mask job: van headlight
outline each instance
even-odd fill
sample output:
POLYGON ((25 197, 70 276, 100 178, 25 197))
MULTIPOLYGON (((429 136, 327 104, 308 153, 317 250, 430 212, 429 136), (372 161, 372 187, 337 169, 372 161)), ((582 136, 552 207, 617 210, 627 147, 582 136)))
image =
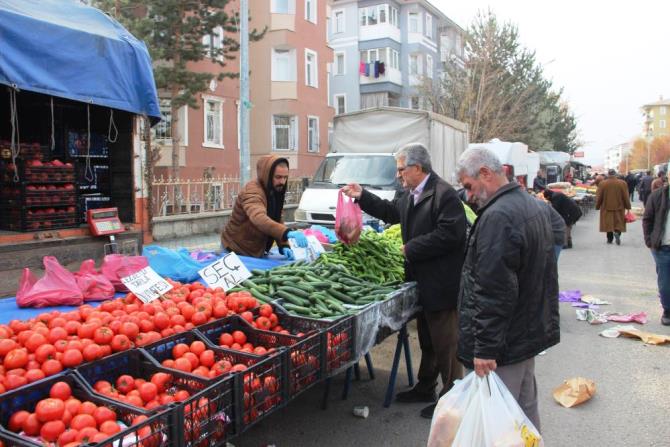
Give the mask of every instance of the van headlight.
POLYGON ((305 210, 298 208, 297 208, 294 213, 294 220, 301 220, 306 221, 307 219, 307 214, 305 210))

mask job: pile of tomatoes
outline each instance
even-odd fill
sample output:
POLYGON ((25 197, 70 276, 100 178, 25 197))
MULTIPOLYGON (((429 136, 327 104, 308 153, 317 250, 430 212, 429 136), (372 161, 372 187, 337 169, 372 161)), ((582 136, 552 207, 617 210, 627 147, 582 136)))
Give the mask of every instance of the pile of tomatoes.
POLYGON ((206 344, 199 340, 195 340, 190 345, 183 343, 176 344, 172 349, 172 358, 165 359, 160 363, 167 368, 171 368, 196 375, 207 379, 211 379, 229 373, 240 372, 246 370, 247 366, 241 363, 234 364, 220 351, 215 351, 207 348, 206 344))
MULTIPOLYGON (((89 401, 82 402, 72 396, 72 389, 67 382, 61 381, 51 385, 49 397, 41 400, 36 404, 33 413, 26 410, 17 411, 10 416, 7 427, 10 431, 31 437, 39 437, 42 442, 56 444, 60 447, 72 447, 88 443, 98 443, 122 431, 122 428, 117 421, 117 413, 106 406, 99 406, 89 401)), ((139 416, 133 421, 133 425, 144 421, 146 416, 139 416)), ((151 433, 143 433, 144 437, 151 433)), ((145 427, 149 432, 151 427, 145 427)))
POLYGON ((151 376, 149 381, 142 378, 136 378, 127 374, 122 375, 117 378, 114 384, 104 380, 97 381, 93 386, 94 390, 106 397, 121 401, 139 408, 150 410, 175 402, 182 402, 188 399, 192 394, 187 390, 179 388, 173 384, 173 377, 169 374, 162 372, 157 372, 151 376))
POLYGON ((7 325, 0 325, 0 394, 62 371, 136 346, 144 346, 174 334, 189 330, 204 323, 236 313, 246 312, 257 307, 258 301, 245 291, 227 295, 221 288, 211 289, 199 283, 184 285, 173 281, 174 288, 166 294, 166 298, 146 305, 130 293, 123 298, 106 301, 96 308, 86 304, 73 311, 65 312, 55 311, 43 313, 28 321, 13 320, 7 325))

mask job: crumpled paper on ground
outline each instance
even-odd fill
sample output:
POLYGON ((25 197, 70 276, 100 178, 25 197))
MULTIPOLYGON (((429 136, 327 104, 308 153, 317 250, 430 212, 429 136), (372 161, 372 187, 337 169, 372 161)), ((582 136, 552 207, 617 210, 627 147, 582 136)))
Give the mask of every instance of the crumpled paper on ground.
POLYGON ((553 395, 554 399, 560 404, 565 407, 568 408, 578 405, 590 399, 596 393, 596 387, 594 381, 581 377, 576 377, 567 380, 561 385, 554 390, 553 395))
POLYGON ((658 345, 666 343, 670 343, 670 336, 661 334, 657 334, 649 332, 642 331, 635 328, 631 328, 629 329, 618 329, 618 332, 622 335, 626 337, 633 338, 639 338, 644 344, 658 345))
POLYGON ((576 309, 577 320, 582 321, 586 321, 590 324, 594 325, 607 323, 607 317, 603 314, 596 312, 592 309, 576 309))

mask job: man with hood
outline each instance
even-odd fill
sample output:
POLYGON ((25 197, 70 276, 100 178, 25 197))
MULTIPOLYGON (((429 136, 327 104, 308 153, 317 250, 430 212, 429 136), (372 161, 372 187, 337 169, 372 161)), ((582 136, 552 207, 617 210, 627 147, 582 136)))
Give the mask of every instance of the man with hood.
POLYGON ((307 247, 307 241, 304 235, 299 231, 294 231, 286 226, 282 220, 282 215, 289 172, 289 164, 287 159, 276 155, 264 155, 257 162, 257 178, 247 183, 237 197, 229 220, 222 233, 222 246, 226 249, 241 255, 256 257, 262 257, 272 246, 275 241, 281 253, 293 260, 293 254, 289 247, 288 239, 293 238, 298 246, 307 247))

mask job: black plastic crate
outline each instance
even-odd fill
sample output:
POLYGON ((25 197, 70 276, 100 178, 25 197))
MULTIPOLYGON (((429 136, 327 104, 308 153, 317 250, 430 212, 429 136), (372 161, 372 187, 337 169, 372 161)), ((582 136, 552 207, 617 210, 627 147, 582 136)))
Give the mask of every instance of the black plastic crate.
MULTIPOLYGON (((227 360, 233 364, 242 364, 246 366, 245 370, 211 379, 211 384, 226 379, 231 375, 235 377, 234 391, 235 403, 234 410, 236 433, 239 433, 286 403, 288 398, 287 362, 286 350, 278 350, 275 355, 261 357, 247 354, 247 353, 219 348, 211 348, 215 353, 216 360, 227 360)), ((189 345, 196 340, 204 341, 201 335, 194 331, 187 331, 160 340, 143 348, 157 366, 164 360, 172 357, 172 348, 179 343, 184 343, 189 345)))
POLYGON ((283 316, 283 321, 289 325, 294 324, 303 327, 296 332, 303 332, 302 336, 282 334, 276 332, 263 330, 252 327, 247 321, 236 315, 230 317, 199 326, 196 330, 202 333, 213 346, 218 346, 219 337, 222 333, 240 330, 245 333, 249 342, 255 345, 280 349, 284 348, 288 349, 288 366, 289 396, 294 397, 318 382, 322 377, 322 342, 321 331, 309 328, 307 323, 292 322, 293 316, 283 316))
POLYGON ((0 395, 0 433, 7 446, 35 447, 44 445, 32 439, 10 432, 6 427, 9 419, 16 411, 25 410, 32 412, 39 401, 49 396, 49 392, 53 384, 62 380, 70 385, 73 396, 83 402, 88 401, 92 402, 99 406, 105 406, 115 411, 119 420, 129 427, 100 443, 105 446, 122 445, 126 447, 178 447, 175 442, 177 434, 175 430, 177 422, 175 411, 163 411, 149 416, 143 415, 133 407, 90 393, 76 373, 66 373, 50 377, 21 388, 0 395), (139 416, 146 418, 135 425, 132 421, 139 416))
POLYGON ((8 205, 0 206, 0 228, 11 231, 36 231, 78 227, 78 219, 77 204, 68 206, 41 208, 16 207, 8 205))

